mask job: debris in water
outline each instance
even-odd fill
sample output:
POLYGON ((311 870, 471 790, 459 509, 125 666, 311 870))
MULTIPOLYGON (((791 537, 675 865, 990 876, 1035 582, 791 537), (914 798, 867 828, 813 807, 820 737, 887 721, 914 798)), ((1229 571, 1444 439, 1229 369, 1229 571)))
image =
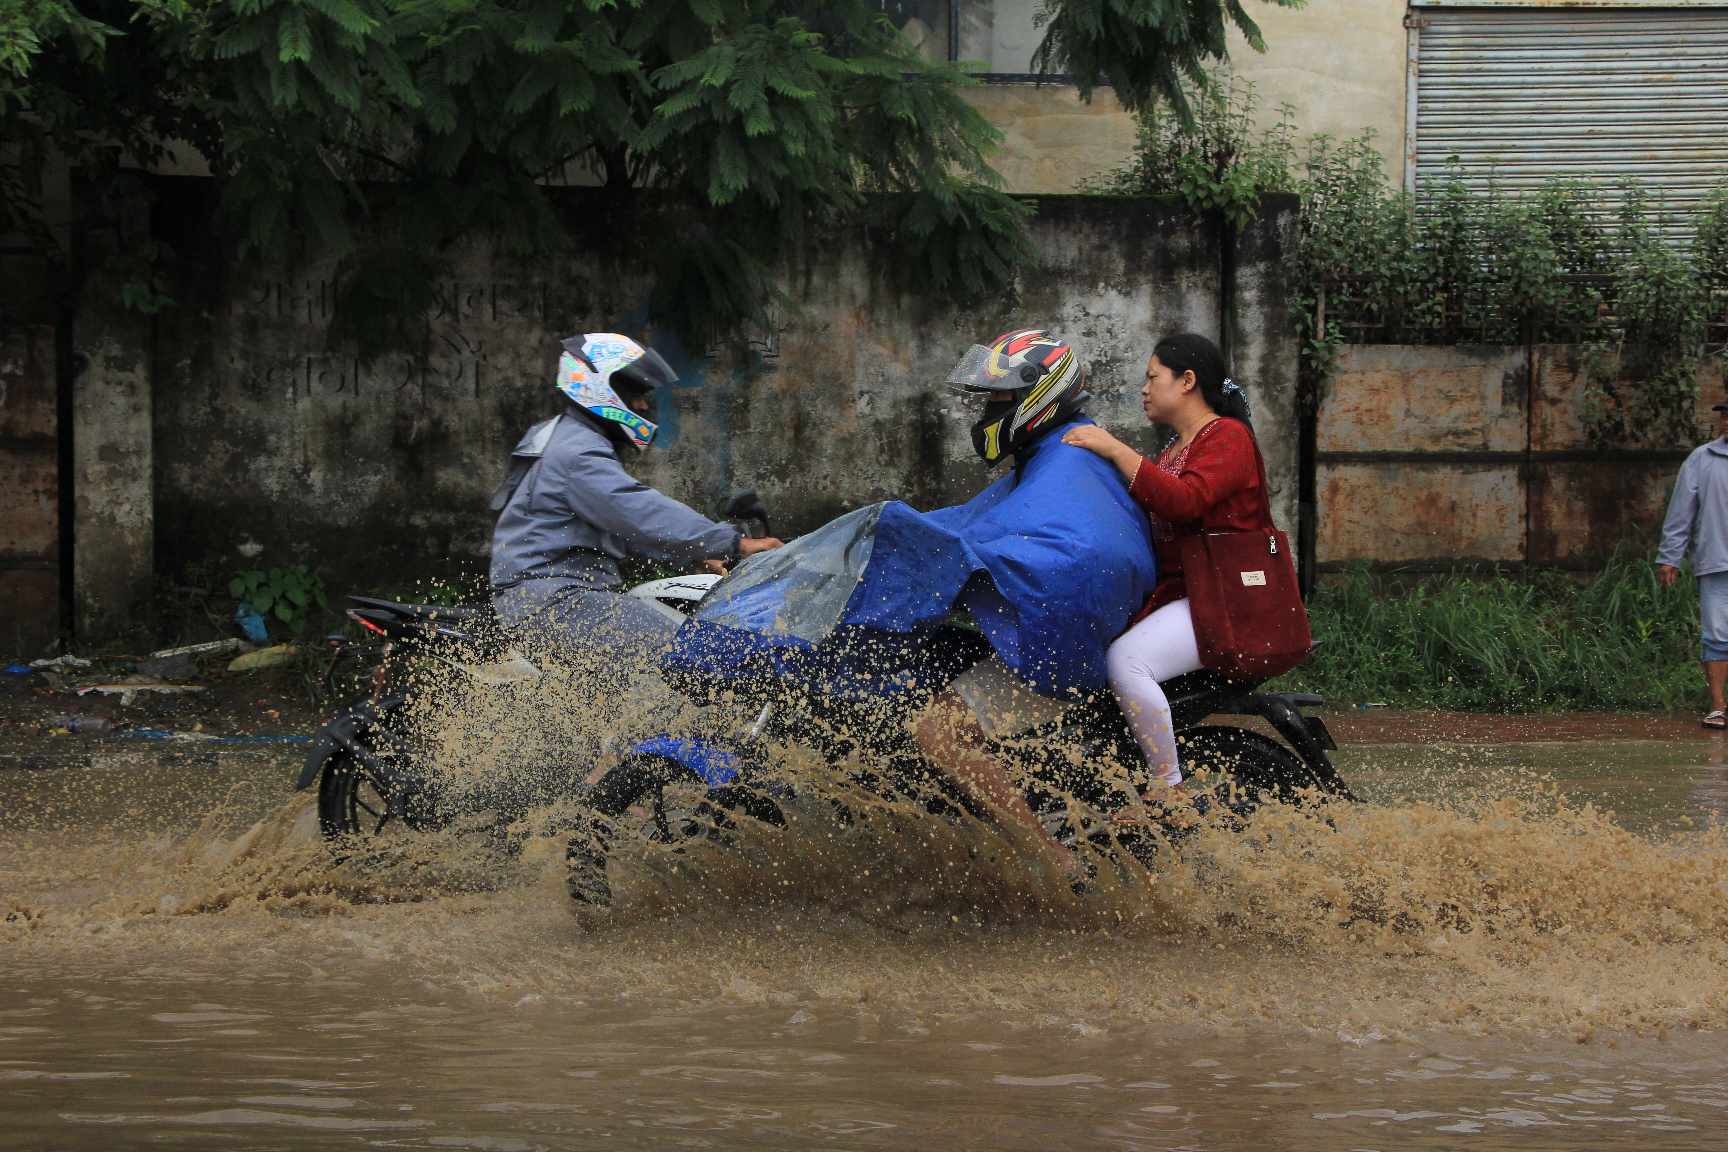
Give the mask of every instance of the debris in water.
POLYGON ((39 659, 31 662, 30 667, 34 669, 64 669, 87 668, 91 666, 91 661, 71 654, 67 654, 58 657, 39 659))
POLYGON ((79 715, 77 714, 56 716, 48 720, 43 726, 52 733, 78 734, 107 732, 112 730, 114 726, 112 721, 104 717, 79 715))
POLYGON ((295 658, 299 650, 296 646, 289 644, 281 644, 240 655, 228 664, 228 671, 233 672, 250 671, 289 663, 295 658))
POLYGON ((199 732, 188 732, 151 728, 131 728, 120 733, 123 737, 156 741, 212 743, 233 745, 240 744, 288 744, 309 743, 313 737, 307 735, 287 734, 245 734, 233 736, 220 736, 199 732))
POLYGON ((175 684, 141 677, 119 681, 81 686, 76 691, 80 697, 94 692, 106 695, 118 695, 122 705, 130 705, 138 692, 169 694, 200 692, 206 690, 200 685, 175 684))
POLYGON ((246 641, 236 638, 230 638, 163 649, 150 653, 151 659, 164 659, 182 656, 205 656, 248 651, 250 647, 246 641))

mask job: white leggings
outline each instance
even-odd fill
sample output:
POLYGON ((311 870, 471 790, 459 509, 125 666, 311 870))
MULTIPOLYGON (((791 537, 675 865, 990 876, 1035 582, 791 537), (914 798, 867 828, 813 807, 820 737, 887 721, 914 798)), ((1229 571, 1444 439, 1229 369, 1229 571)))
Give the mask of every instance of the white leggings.
POLYGON ((1171 712, 1160 682, 1202 668, 1187 598, 1160 607, 1112 643, 1107 654, 1108 675, 1115 694, 1154 778, 1174 787, 1182 780, 1171 712))

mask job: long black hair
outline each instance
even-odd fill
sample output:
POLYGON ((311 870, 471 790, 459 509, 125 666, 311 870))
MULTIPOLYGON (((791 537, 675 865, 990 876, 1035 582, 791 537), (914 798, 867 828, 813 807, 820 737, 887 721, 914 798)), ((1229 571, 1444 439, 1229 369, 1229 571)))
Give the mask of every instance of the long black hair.
POLYGON ((1193 371, 1204 399, 1213 412, 1222 417, 1235 418, 1251 428, 1251 411, 1246 395, 1242 388, 1229 378, 1223 356, 1215 344, 1205 337, 1194 333, 1179 333, 1161 338, 1155 346, 1154 355, 1178 377, 1186 371, 1193 371))

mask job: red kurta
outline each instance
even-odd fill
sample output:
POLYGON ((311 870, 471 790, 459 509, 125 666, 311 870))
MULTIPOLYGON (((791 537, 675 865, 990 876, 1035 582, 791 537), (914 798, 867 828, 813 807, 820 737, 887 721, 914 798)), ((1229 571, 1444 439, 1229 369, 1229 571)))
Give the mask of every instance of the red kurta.
POLYGON ((1159 569, 1159 581, 1133 622, 1137 623, 1158 608, 1187 596, 1179 547, 1180 537, 1215 531, 1247 531, 1259 528, 1267 515, 1266 496, 1261 489, 1253 434, 1245 424, 1232 418, 1219 418, 1204 426, 1189 444, 1180 449, 1173 445, 1154 459, 1143 460, 1130 486, 1130 495, 1149 515, 1159 569))

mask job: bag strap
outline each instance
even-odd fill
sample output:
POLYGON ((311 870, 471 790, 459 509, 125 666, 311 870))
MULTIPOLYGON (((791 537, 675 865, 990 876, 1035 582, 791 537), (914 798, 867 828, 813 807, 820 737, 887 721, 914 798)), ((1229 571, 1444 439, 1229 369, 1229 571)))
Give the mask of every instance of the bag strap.
POLYGON ((1263 523, 1263 530, 1269 535, 1277 530, 1270 511, 1270 496, 1264 460, 1255 435, 1250 427, 1249 432, 1255 455, 1261 496, 1261 516, 1263 523))

